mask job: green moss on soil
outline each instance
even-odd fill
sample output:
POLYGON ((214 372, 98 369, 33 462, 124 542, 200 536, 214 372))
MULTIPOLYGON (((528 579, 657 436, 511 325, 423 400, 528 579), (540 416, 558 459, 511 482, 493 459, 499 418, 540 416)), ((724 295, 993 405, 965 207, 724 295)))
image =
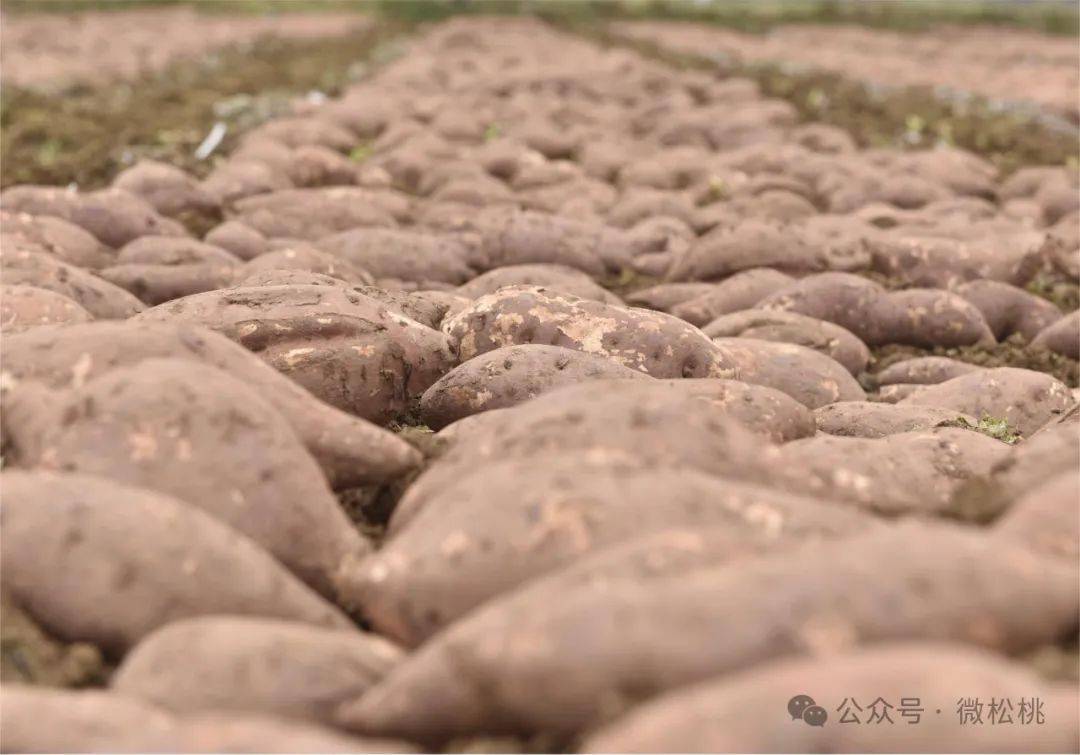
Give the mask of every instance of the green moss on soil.
POLYGON ((226 49, 197 61, 183 61, 133 82, 121 82, 101 87, 75 89, 59 96, 35 90, 6 86, 0 92, 0 160, 4 165, 0 185, 27 184, 77 185, 89 189, 107 185, 116 174, 139 158, 160 159, 202 177, 212 169, 215 160, 197 160, 193 153, 217 121, 227 124, 228 132, 216 155, 225 154, 243 131, 285 111, 294 98, 314 89, 332 97, 367 71, 366 59, 375 62, 394 53, 394 41, 405 27, 393 21, 337 37, 303 41, 266 37, 245 48, 226 49))

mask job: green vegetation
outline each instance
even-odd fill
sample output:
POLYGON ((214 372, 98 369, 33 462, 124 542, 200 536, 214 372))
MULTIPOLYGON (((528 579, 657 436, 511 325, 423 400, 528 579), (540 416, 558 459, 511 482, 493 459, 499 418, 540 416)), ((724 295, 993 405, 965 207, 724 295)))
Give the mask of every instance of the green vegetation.
POLYGON ((1006 419, 987 416, 980 419, 974 424, 964 417, 942 423, 943 427, 956 427, 976 431, 1007 444, 1012 445, 1021 440, 1021 436, 1015 429, 1011 428, 1006 419))

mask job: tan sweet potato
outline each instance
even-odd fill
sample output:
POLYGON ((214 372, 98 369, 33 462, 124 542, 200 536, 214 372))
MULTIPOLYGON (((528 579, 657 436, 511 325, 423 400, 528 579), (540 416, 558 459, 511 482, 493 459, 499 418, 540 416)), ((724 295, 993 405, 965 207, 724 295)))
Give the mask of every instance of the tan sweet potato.
POLYGON ((316 725, 261 716, 212 714, 187 717, 178 717, 130 698, 104 691, 64 691, 6 685, 0 695, 7 717, 0 747, 9 752, 132 752, 240 753, 255 752, 280 753, 403 753, 416 751, 409 745, 395 740, 355 738, 316 725))
POLYGON ((260 160, 238 156, 225 161, 213 169, 202 183, 203 188, 225 208, 229 208, 239 201, 256 196, 292 189, 293 185, 287 174, 283 168, 276 168, 260 160))
POLYGON ((105 189, 87 193, 80 193, 57 187, 24 185, 6 189, 0 197, 0 207, 15 212, 58 217, 86 230, 107 246, 117 248, 142 235, 159 235, 182 236, 187 234, 180 224, 159 214, 149 203, 134 195, 118 189, 105 189))
POLYGON ((670 527, 700 528, 725 526, 751 537, 769 534, 823 535, 850 532, 864 525, 863 518, 816 500, 763 487, 723 480, 688 469, 647 468, 590 457, 587 452, 490 462, 432 495, 412 521, 387 541, 377 555, 342 569, 339 595, 346 604, 363 614, 380 631, 413 647, 478 605, 576 559, 632 537, 670 527))
POLYGON ((945 425, 968 421, 972 426, 978 423, 974 418, 952 410, 927 406, 902 405, 863 401, 842 401, 823 406, 815 410, 814 415, 818 431, 831 435, 867 438, 881 438, 899 433, 928 430, 945 425))
POLYGON ((996 339, 1003 340, 1014 333, 1018 333, 1029 342, 1040 332, 1062 318, 1062 313, 1053 303, 1007 283, 991 280, 976 280, 956 286, 955 292, 979 308, 996 339))
POLYGON ((1012 504, 1011 509, 995 524, 995 531, 998 536, 1023 543, 1042 554, 1059 557, 1074 563, 1080 554, 1080 514, 1076 504, 1080 497, 1080 481, 1074 468, 1059 473, 1038 485, 1012 504))
POLYGON ((544 732, 572 735, 664 691, 782 657, 898 640, 952 640, 1009 652, 1030 648, 1073 629, 1080 604, 1080 582, 1074 569, 978 533, 951 526, 910 523, 802 547, 664 580, 608 582, 578 588, 527 606, 508 595, 469 615, 423 646, 357 702, 342 707, 340 722, 368 734, 397 734, 432 743, 472 732, 544 732), (889 596, 889 610, 882 612, 882 596, 889 596))
POLYGON ((951 408, 979 419, 988 418, 1003 419, 1024 437, 1030 435, 1073 404, 1074 400, 1068 387, 1052 376, 1030 370, 1006 367, 979 370, 918 390, 901 401, 906 404, 951 408))
POLYGON ((137 298, 124 289, 75 266, 68 264, 49 254, 31 251, 3 249, 0 253, 4 283, 8 285, 23 285, 48 290, 72 300, 94 317, 100 319, 124 319, 142 311, 145 307, 137 298))
POLYGON ((978 366, 945 357, 930 356, 908 359, 897 362, 876 373, 874 377, 878 385, 909 384, 927 385, 940 383, 979 370, 978 366))
POLYGON ((116 368, 155 358, 181 359, 223 370, 245 383, 281 413, 323 469, 329 481, 340 487, 393 480, 419 465, 420 454, 395 435, 323 403, 240 346, 221 335, 202 328, 182 324, 101 322, 55 329, 45 329, 4 337, 4 378, 40 382, 54 389, 81 388, 87 381, 116 368))
POLYGON ((217 198, 201 186, 197 180, 177 167, 157 161, 144 159, 116 175, 111 185, 141 198, 161 214, 185 222, 210 222, 221 217, 221 208, 217 198))
POLYGON ((657 310, 670 313, 675 306, 698 298, 715 290, 717 284, 698 282, 687 282, 685 283, 666 283, 631 292, 625 296, 626 303, 634 306, 657 310))
POLYGON ((467 246, 458 239, 410 230, 375 228, 353 228, 321 239, 317 244, 320 249, 349 262, 369 272, 377 278, 398 278, 426 285, 431 282, 462 283, 474 275, 467 246))
POLYGON ((702 328, 703 332, 710 337, 737 337, 793 344, 812 349, 825 355, 837 362, 854 375, 861 373, 867 367, 870 357, 869 349, 849 331, 835 324, 791 312, 748 309, 721 316, 702 328))
POLYGON ((296 622, 229 616, 208 616, 172 622, 149 634, 126 655, 110 682, 115 691, 177 713, 248 711, 293 718, 328 721, 336 705, 375 683, 404 656, 398 648, 380 637, 353 630, 326 629, 296 622))
POLYGON ((230 220, 218 225, 207 233, 204 240, 209 244, 222 248, 230 252, 240 259, 249 260, 262 254, 268 250, 267 240, 261 233, 237 221, 230 220))
POLYGON ((10 471, 3 472, 3 588, 48 631, 61 639, 89 641, 109 652, 121 653, 154 629, 176 619, 220 613, 285 619, 345 630, 352 624, 337 608, 321 599, 251 540, 198 509, 166 495, 87 475, 10 471))
POLYGON ((249 277, 265 271, 276 270, 300 270, 330 276, 351 284, 370 285, 374 283, 372 275, 364 269, 341 257, 330 254, 304 242, 300 242, 268 251, 248 261, 237 273, 237 278, 249 277))
POLYGON ((933 515, 949 511, 953 495, 965 480, 985 475, 1010 454, 1008 445, 982 434, 952 427, 940 427, 932 430, 894 433, 881 438, 847 437, 824 435, 793 441, 781 447, 776 484, 825 498, 850 503, 886 516, 912 514, 933 515))
POLYGON ((895 643, 825 658, 781 661, 668 694, 641 707, 589 737, 581 748, 589 752, 976 752, 995 751, 1058 752, 1075 750, 1080 742, 1075 711, 1077 703, 1075 687, 1045 682, 1024 666, 997 655, 946 643, 895 643), (805 725, 814 718, 793 719, 783 703, 801 689, 813 692, 811 699, 823 712, 820 725, 805 725), (981 717, 964 723, 959 708, 971 689, 972 708, 981 717), (1045 725, 1034 725, 1034 700, 1038 701, 1045 725), (1032 725, 1018 724, 1030 716, 1032 725), (1018 711, 1023 699, 1027 714, 1018 711))
POLYGON ((1080 359, 1080 311, 1074 311, 1041 330, 1032 341, 1032 345, 1045 348, 1073 359, 1080 359))
POLYGON ((425 391, 420 400, 421 416, 427 426, 437 430, 463 417, 484 411, 516 405, 556 388, 589 380, 628 379, 650 379, 648 375, 625 366, 610 358, 561 347, 535 344, 501 347, 479 355, 451 370, 425 391))
POLYGON ((574 268, 563 265, 551 264, 525 264, 500 267, 477 276, 457 288, 455 293, 470 299, 475 299, 495 292, 499 289, 508 286, 539 286, 581 298, 611 304, 620 304, 619 298, 598 285, 586 274, 574 268))
POLYGON ((90 322, 94 317, 75 301, 61 294, 45 289, 23 285, 0 285, 0 330, 4 333, 14 333, 45 325, 90 322))
POLYGON ((849 330, 870 347, 891 343, 906 344, 925 347, 993 344, 993 335, 981 314, 973 305, 955 294, 933 289, 912 289, 890 292, 870 280, 852 274, 835 272, 808 276, 768 296, 756 305, 761 308, 791 311, 835 323, 849 330))
POLYGON ((676 316, 700 327, 706 325, 719 317, 734 312, 755 307, 762 299, 792 283, 794 279, 784 273, 768 268, 754 268, 737 273, 714 285, 712 291, 673 306, 670 311, 676 316))
POLYGON ((328 188, 284 189, 238 199, 233 203, 234 219, 269 237, 282 237, 312 241, 357 227, 392 227, 396 225, 395 215, 407 213, 407 199, 389 192, 378 192, 357 187, 332 187, 328 188))
POLYGON ((442 329, 458 347, 459 358, 463 361, 500 347, 526 343, 535 343, 566 347, 605 357, 655 377, 735 377, 735 372, 729 356, 698 330, 669 315, 589 301, 543 288, 514 286, 477 299, 471 306, 443 322, 442 329))
POLYGON ((352 290, 328 286, 263 286, 220 290, 188 297, 149 310, 137 319, 141 322, 167 322, 195 324, 215 329, 259 355, 265 361, 327 403, 366 419, 383 423, 402 413, 407 405, 453 366, 454 354, 446 336, 401 315, 377 301, 352 290))
POLYGON ((755 338, 716 338, 713 342, 720 347, 734 366, 740 380, 769 387, 783 392, 812 409, 837 401, 864 400, 865 393, 858 383, 840 363, 817 351, 800 345, 762 340, 755 338))
POLYGON ((345 555, 369 549, 333 498, 318 466, 277 411, 243 383, 225 373, 185 360, 161 359, 112 370, 79 387, 41 398, 27 386, 14 389, 7 402, 8 429, 20 466, 89 473, 173 495, 216 516, 259 543, 310 584, 327 593, 330 577, 345 555))
POLYGON ((62 261, 75 266, 87 269, 96 269, 106 266, 114 255, 91 234, 79 226, 57 217, 0 210, 0 246, 6 249, 20 248, 54 255, 62 261))
POLYGON ((950 287, 964 282, 985 279, 1020 285, 1027 282, 1031 270, 1048 248, 1046 233, 1027 230, 1004 231, 1000 228, 993 236, 981 237, 967 225, 965 235, 962 239, 942 238, 940 228, 931 227, 923 231, 908 229, 900 235, 879 237, 872 242, 873 269, 907 285, 940 288, 950 287))

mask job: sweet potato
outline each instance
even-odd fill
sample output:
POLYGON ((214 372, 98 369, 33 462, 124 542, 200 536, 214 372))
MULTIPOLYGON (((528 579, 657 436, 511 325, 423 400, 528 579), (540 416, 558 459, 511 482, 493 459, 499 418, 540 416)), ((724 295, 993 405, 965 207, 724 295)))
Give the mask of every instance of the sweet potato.
POLYGON ((137 321, 198 324, 219 331, 262 357, 265 361, 331 405, 372 421, 385 422, 401 414, 411 402, 454 365, 453 352, 446 336, 394 312, 377 301, 351 290, 327 286, 265 286, 219 290, 180 299, 144 312, 137 321))
POLYGON ((1080 359, 1080 311, 1074 311, 1041 330, 1032 341, 1032 345, 1046 349, 1073 359, 1080 359))
POLYGON ((463 283, 474 275, 467 246, 461 241, 452 237, 434 235, 411 230, 372 228, 356 228, 322 238, 316 246, 369 272, 377 278, 399 278, 425 285, 431 282, 463 283))
POLYGON ((277 169, 261 161, 240 157, 227 160, 213 169, 203 182, 202 187, 226 209, 244 199, 294 188, 292 183, 283 169, 277 169))
POLYGON ((667 527, 702 528, 723 526, 750 539, 769 534, 823 535, 850 532, 865 525, 863 518, 817 500, 753 485, 723 480, 688 469, 643 468, 621 461, 612 462, 576 454, 552 455, 489 463, 435 493, 411 522, 387 541, 377 555, 342 568, 339 589, 342 601, 364 615, 379 631, 414 647, 476 606, 534 578, 610 545, 667 527))
POLYGON ((268 237, 284 237, 311 241, 357 227, 396 227, 395 214, 407 213, 404 198, 389 192, 380 192, 354 187, 333 187, 329 188, 285 189, 239 199, 233 203, 235 219, 268 237))
POLYGON ((703 332, 710 337, 738 337, 799 345, 820 352, 837 362, 854 375, 858 375, 866 368, 870 355, 868 348, 849 331, 835 324, 790 312, 747 309, 721 316, 702 328, 703 332))
POLYGON ((171 237, 144 236, 130 242, 119 251, 113 264, 98 272, 101 277, 129 291, 151 306, 185 296, 227 286, 231 283, 240 264, 240 260, 225 249, 191 239, 171 237))
POLYGON ((1075 402, 1068 387, 1052 376, 1030 370, 1004 367, 978 370, 935 385, 925 387, 904 398, 901 403, 954 409, 979 419, 988 418, 1002 419, 1023 436, 1029 436, 1075 402))
POLYGON ((397 734, 432 743, 472 732, 543 732, 571 735, 616 715, 640 701, 674 688, 742 669, 767 660, 895 640, 952 640, 1014 653, 1073 631, 1080 602, 1080 582, 1074 569, 1016 546, 953 526, 910 523, 801 547, 665 580, 603 582, 564 592, 540 605, 516 603, 512 594, 472 613, 423 646, 357 702, 341 707, 340 723, 368 734, 397 734), (890 610, 882 612, 882 596, 889 596, 890 610))
POLYGON ((1080 497, 1080 479, 1072 468, 1057 474, 1031 490, 1013 504, 1010 509, 993 528, 998 536, 1024 543, 1038 552, 1075 562, 1080 553, 1080 518, 1076 504, 1080 497))
POLYGON ((477 356, 451 370, 425 391, 420 400, 421 417, 430 428, 439 429, 465 416, 489 410, 516 405, 557 387, 597 379, 650 379, 648 375, 625 366, 607 357, 556 346, 528 344, 498 348, 477 356))
POLYGON ((947 357, 930 356, 908 359, 897 362, 877 372, 874 377, 878 385, 907 384, 929 385, 940 383, 979 370, 978 366, 947 357))
MULTIPOLYGON (((625 296, 625 302, 633 306, 657 310, 670 313, 674 306, 696 299, 716 290, 717 284, 698 282, 687 282, 685 283, 665 283, 631 292, 625 296)), ((790 282, 789 278, 784 282, 790 282)))
POLYGON ((330 276, 351 284, 370 285, 374 282, 372 275, 364 269, 343 258, 328 253, 308 244, 301 242, 268 251, 248 261, 237 273, 236 277, 241 279, 264 271, 275 270, 301 270, 330 276))
POLYGON ((309 584, 326 593, 330 577, 345 554, 368 549, 333 497, 319 469, 286 422, 273 407, 237 379, 186 360, 146 360, 134 366, 115 369, 80 386, 40 399, 29 385, 14 389, 6 404, 9 436, 14 441, 20 466, 89 473, 173 495, 216 516, 266 548, 309 584))
POLYGON ((111 687, 118 692, 180 714, 204 711, 249 711, 288 717, 328 721, 335 706, 343 700, 362 693, 402 659, 402 651, 381 637, 356 631, 326 629, 295 622, 242 617, 210 616, 173 622, 152 632, 128 653, 111 679, 111 687))
POLYGON ((704 294, 673 306, 670 311, 674 315, 694 325, 701 327, 726 314, 755 307, 761 300, 773 293, 793 283, 794 279, 785 274, 770 268, 751 268, 737 273, 714 285, 713 290, 704 294))
POLYGON ((4 283, 10 285, 24 285, 48 290, 73 300, 96 319, 124 319, 142 311, 145 307, 137 298, 124 289, 75 266, 68 264, 49 254, 31 251, 3 249, 0 253, 4 283))
POLYGON ((0 246, 6 249, 20 248, 50 254, 71 265, 87 269, 96 269, 106 266, 113 258, 113 253, 98 241, 93 235, 76 225, 60 218, 46 215, 36 215, 1 210, 0 215, 0 246))
POLYGON ((352 624, 337 608, 318 597, 251 540, 211 516, 166 495, 86 475, 9 471, 3 472, 3 588, 49 632, 63 639, 89 641, 110 653, 121 653, 157 627, 181 618, 221 613, 285 619, 345 630, 352 624))
POLYGON ((698 330, 669 315, 589 301, 543 288, 514 286, 477 299, 471 306, 443 322, 442 329, 458 347, 459 357, 462 361, 503 346, 532 343, 566 347, 605 357, 655 377, 735 377, 734 365, 728 355, 698 330))
POLYGON ((201 186, 196 179, 177 167, 161 162, 143 159, 116 175, 112 183, 112 187, 126 191, 143 199, 162 215, 184 222, 200 221, 204 223, 220 218, 221 208, 217 198, 201 186))
POLYGON ((815 410, 814 415, 818 431, 831 435, 867 438, 881 438, 899 433, 928 430, 945 425, 966 422, 974 426, 978 423, 974 418, 949 409, 908 405, 901 405, 863 401, 842 401, 823 406, 815 410))
POLYGON ((938 237, 939 229, 931 228, 922 236, 911 230, 895 237, 880 237, 872 243, 873 269, 907 285, 935 288, 945 288, 969 281, 985 279, 1020 285, 1026 284, 1031 269, 1044 253, 1047 243, 1046 234, 1033 231, 999 232, 992 238, 980 238, 971 233, 969 226, 966 240, 938 237))
POLYGON ((326 728, 306 723, 252 715, 218 714, 178 717, 130 698, 104 691, 65 691, 5 685, 0 698, 7 714, 1 747, 10 752, 132 752, 240 753, 253 752, 282 753, 403 753, 415 751, 407 743, 383 739, 354 738, 326 728))
POLYGON ((933 289, 912 289, 890 292, 870 280, 846 273, 824 273, 804 278, 772 294, 757 304, 758 308, 791 311, 835 323, 849 330, 870 347, 893 343, 930 347, 994 343, 993 335, 981 314, 973 305, 955 294, 933 289))
POLYGON ((893 643, 827 658, 781 661, 667 694, 641 707, 589 737, 582 746, 585 752, 974 752, 997 751, 1055 752, 1076 750, 1080 740, 1075 713, 1076 692, 1067 685, 1046 683, 1024 666, 997 655, 946 643, 893 643), (812 699, 824 712, 820 725, 804 725, 810 718, 793 719, 782 702, 803 689, 813 693, 812 699), (978 690, 982 726, 972 719, 964 726, 959 707, 968 690, 978 690), (1045 725, 1019 725, 1021 699, 1033 715, 1033 700, 1038 700, 1045 725))
POLYGON ((824 435, 793 441, 781 447, 777 484, 834 500, 850 503, 887 516, 914 514, 931 515, 949 512, 953 494, 965 480, 984 475, 1010 454, 1008 445, 982 434, 952 427, 941 427, 925 431, 902 432, 876 438, 824 435))
POLYGON ((299 116, 273 119, 249 131, 245 136, 245 141, 263 139, 279 142, 287 147, 296 148, 307 145, 317 145, 341 152, 349 151, 356 143, 358 139, 348 130, 332 122, 315 117, 306 117, 299 116))
POLYGON ((802 273, 826 271, 843 271, 861 269, 869 263, 869 253, 857 239, 833 239, 805 225, 776 223, 760 220, 748 220, 735 226, 718 228, 700 238, 676 263, 668 275, 670 281, 709 280, 725 277, 742 270, 758 267, 770 267, 781 271, 802 273))
POLYGON ((357 183, 357 164, 345 156, 326 147, 315 145, 304 145, 293 150, 285 172, 296 187, 317 187, 339 185, 349 185, 357 183))
POLYGON ((108 247, 118 248, 141 235, 159 235, 182 236, 187 234, 180 224, 157 213, 149 203, 130 193, 117 189, 105 189, 87 193, 80 193, 57 187, 24 185, 6 189, 0 197, 0 208, 16 212, 59 217, 86 230, 108 247))
POLYGON ((81 388, 87 381, 116 368, 155 358, 182 359, 223 370, 244 382, 279 411, 320 464, 330 482, 341 487, 393 480, 420 464, 420 454, 395 435, 326 405, 226 337, 202 328, 182 324, 101 322, 55 329, 45 329, 4 337, 4 379, 37 381, 55 389, 81 388))
POLYGON ((14 333, 44 325, 90 322, 93 318, 83 307, 73 300, 63 295, 46 289, 22 285, 0 285, 0 330, 4 333, 14 333))
POLYGON ((540 286, 580 298, 611 304, 620 304, 619 298, 598 285, 586 274, 574 268, 563 265, 551 264, 525 264, 500 267, 477 276, 457 288, 456 293, 470 299, 475 299, 495 292, 499 289, 508 286, 540 286))
POLYGON ((205 235, 205 242, 227 250, 242 260, 250 260, 262 254, 268 250, 267 240, 261 233, 237 221, 230 220, 218 225, 205 235))
POLYGON ((555 389, 517 407, 481 414, 465 441, 456 444, 412 484, 397 506, 388 525, 391 533, 398 530, 445 484, 488 460, 570 451, 643 465, 697 469, 708 473, 753 481, 769 480, 773 474, 764 470, 780 453, 761 438, 782 440, 809 435, 813 428, 811 413, 777 391, 732 381, 709 379, 657 381, 592 381, 555 389))
POLYGON ((739 379, 749 383, 767 386, 783 392, 812 409, 837 401, 864 400, 865 393, 858 383, 842 365, 824 354, 804 346, 788 343, 781 343, 745 337, 735 338, 718 338, 714 340, 734 366, 739 379))
POLYGON ((1027 341, 1031 341, 1038 333, 1062 318, 1062 313, 1053 303, 1007 283, 991 280, 976 280, 956 286, 955 292, 979 308, 996 339, 1002 340, 1017 332, 1027 341))

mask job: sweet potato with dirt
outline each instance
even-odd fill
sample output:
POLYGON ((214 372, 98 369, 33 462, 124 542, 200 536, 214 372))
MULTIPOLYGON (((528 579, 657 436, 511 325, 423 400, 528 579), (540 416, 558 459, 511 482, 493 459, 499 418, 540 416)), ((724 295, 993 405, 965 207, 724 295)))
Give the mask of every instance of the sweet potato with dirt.
POLYGON ((328 188, 284 189, 239 199, 233 203, 232 218, 269 237, 281 237, 311 241, 357 227, 393 227, 397 225, 395 215, 407 213, 405 198, 386 192, 378 192, 356 187, 332 187, 328 188))
POLYGON ((293 189, 294 187, 284 168, 275 167, 260 160, 238 155, 228 159, 216 166, 202 182, 202 187, 226 209, 247 198, 293 189))
POLYGON ((100 690, 74 691, 52 690, 17 685, 5 686, 0 695, 0 702, 7 713, 1 746, 10 752, 131 752, 241 753, 252 752, 283 753, 403 753, 416 751, 407 743, 383 739, 354 738, 330 729, 304 722, 247 714, 207 714, 179 717, 131 698, 100 690))
POLYGON ((1075 712, 1077 698, 1074 686, 1049 683, 1021 664, 998 655, 944 643, 892 643, 831 657, 780 661, 664 695, 636 709, 584 740, 583 752, 985 752, 994 751, 1059 752, 1076 750, 1080 741, 1075 712), (784 709, 781 702, 810 684, 822 725, 802 725, 814 719, 803 713, 801 722, 784 709), (960 690, 979 689, 984 724, 959 725, 960 690), (1017 725, 1022 699, 1034 717, 1033 700, 1038 700, 1045 725, 1017 725))
POLYGON ((956 286, 955 292, 978 308, 989 326, 996 339, 1000 341, 1015 333, 1019 333, 1027 341, 1034 339, 1038 333, 1062 318, 1062 312, 1053 303, 1007 283, 990 280, 976 280, 956 286))
POLYGON ((835 324, 791 312, 748 309, 721 316, 702 328, 705 334, 714 338, 725 338, 738 337, 799 345, 820 352, 837 362, 854 375, 861 373, 866 367, 870 359, 869 349, 849 331, 835 324))
POLYGON ((712 284, 712 290, 701 295, 676 304, 669 310, 672 314, 694 325, 701 327, 726 314, 755 307, 762 299, 794 282, 792 277, 770 268, 753 268, 736 273, 717 284, 712 284))
POLYGON ((849 503, 885 516, 949 514, 953 495, 965 480, 986 475, 1010 453, 1010 446, 978 432, 951 427, 939 427, 925 431, 900 432, 877 438, 824 435, 792 441, 780 448, 776 484, 831 500, 849 503))
POLYGON ((351 284, 370 285, 374 283, 372 275, 364 269, 343 258, 325 252, 314 246, 301 242, 270 250, 246 262, 237 273, 236 277, 240 279, 270 270, 300 270, 330 276, 351 284))
POLYGON ((379 631, 409 646, 416 646, 475 607, 530 580, 613 544, 672 526, 693 529, 726 527, 750 539, 769 534, 825 535, 851 532, 868 525, 864 518, 824 502, 755 485, 719 479, 692 470, 636 467, 632 464, 559 454, 494 462, 461 477, 428 500, 420 513, 385 543, 377 555, 343 567, 339 583, 340 600, 366 617, 379 631))
POLYGON ((917 390, 900 403, 953 409, 980 419, 992 418, 1006 421, 1010 427, 1026 438, 1073 404, 1074 400, 1068 387, 1050 375, 1025 369, 1003 367, 980 370, 917 390))
POLYGON ((475 299, 495 292, 499 289, 508 286, 539 286, 580 298, 611 304, 620 304, 619 298, 596 283, 586 274, 575 268, 556 264, 525 264, 499 267, 477 276, 457 288, 455 293, 470 299, 475 299))
POLYGON ((184 360, 156 359, 113 370, 66 391, 55 392, 23 383, 5 395, 6 429, 18 466, 93 474, 168 494, 206 511, 257 542, 308 583, 327 593, 330 579, 345 554, 366 551, 370 546, 359 536, 332 495, 318 466, 277 411, 245 384, 223 372, 184 360))
POLYGON ((868 438, 880 438, 901 433, 926 430, 966 422, 975 427, 978 420, 955 411, 936 407, 892 404, 866 401, 842 401, 820 407, 813 412, 818 431, 829 435, 868 438))
POLYGON ((0 210, 0 247, 13 250, 17 248, 54 255, 62 261, 74 266, 92 270, 106 266, 113 258, 113 251, 107 248, 91 234, 82 228, 58 217, 0 210))
POLYGON ((230 285, 240 265, 240 260, 228 251, 193 239, 169 237, 143 236, 125 245, 117 254, 114 263, 98 272, 101 277, 131 292, 143 302, 152 306, 173 299, 230 285))
POLYGON ((869 253, 857 239, 829 238, 816 230, 802 224, 787 224, 751 219, 734 226, 717 228, 697 240, 675 264, 666 277, 671 281, 712 280, 725 277, 746 269, 761 267, 770 267, 781 271, 798 273, 857 270, 866 267, 869 261, 869 253))
POLYGON ((978 309, 956 294, 934 289, 911 289, 889 292, 877 283, 853 274, 831 272, 806 277, 768 296, 757 304, 758 308, 789 311, 832 322, 850 331, 870 347, 893 343, 927 347, 994 343, 993 335, 978 309))
POLYGON ((2 587, 43 627, 59 639, 88 641, 111 653, 121 653, 155 629, 176 619, 222 613, 285 619, 337 629, 349 629, 351 624, 344 614, 309 589, 254 542, 212 516, 166 495, 87 475, 6 470, 2 476, 4 495, 0 509, 3 518, 2 587))
POLYGON ((95 319, 83 307, 73 300, 61 294, 45 289, 23 285, 0 285, 0 333, 15 333, 45 325, 76 323, 84 323, 95 319))
POLYGON ((377 278, 398 278, 426 285, 432 282, 443 282, 457 285, 465 282, 474 275, 468 247, 463 241, 451 237, 431 234, 409 229, 353 228, 320 239, 317 243, 318 248, 369 272, 377 278))
POLYGON ((877 237, 872 243, 872 266, 874 270, 906 285, 934 288, 946 288, 968 281, 986 279, 1018 285, 1024 285, 1048 247, 1046 233, 1028 230, 1010 232, 999 230, 992 236, 978 238, 968 227, 964 240, 939 237, 937 228, 929 228, 923 236, 910 229, 901 235, 877 237))
POLYGON ((267 363, 331 405, 368 420, 384 423, 404 412, 410 403, 454 365, 454 354, 447 336, 401 315, 376 300, 349 289, 327 286, 265 286, 217 290, 180 299, 144 312, 137 321, 197 324, 220 332, 259 355, 267 363))
POLYGON ((648 375, 625 366, 607 357, 556 346, 526 344, 498 348, 475 357, 451 370, 425 391, 420 400, 420 412, 425 425, 437 430, 463 417, 493 409, 514 406, 555 388, 591 380, 626 379, 650 379, 648 375))
POLYGON ((245 135, 244 141, 265 139, 278 142, 290 148, 297 148, 308 145, 317 145, 341 152, 350 150, 357 142, 356 136, 347 129, 330 121, 315 117, 296 116, 276 118, 253 129, 245 135))
POLYGON ((655 377, 735 377, 734 365, 728 355, 697 329, 669 315, 586 300, 544 288, 513 286, 479 298, 469 307, 443 322, 442 329, 457 346, 460 360, 464 362, 478 355, 505 346, 531 343, 565 347, 609 358, 625 366, 655 377))
POLYGON ((108 247, 119 248, 130 241, 144 235, 185 236, 186 232, 179 223, 161 215, 146 201, 128 192, 116 189, 106 189, 85 193, 80 193, 59 187, 24 185, 6 189, 0 197, 0 207, 14 212, 58 217, 84 229, 108 247))
POLYGON ((493 459, 525 457, 574 450, 579 456, 588 453, 614 460, 624 460, 638 465, 697 469, 715 475, 753 481, 768 481, 774 474, 765 470, 780 453, 766 441, 805 437, 814 431, 811 412, 780 392, 731 380, 678 380, 591 381, 552 390, 518 406, 480 414, 462 442, 456 443, 411 485, 392 514, 388 530, 395 532, 425 505, 426 499, 463 473, 493 459))
POLYGON ((797 344, 776 342, 746 337, 714 339, 714 343, 720 347, 734 366, 739 379, 745 382, 766 386, 781 391, 811 409, 838 401, 863 400, 866 395, 856 380, 840 363, 820 352, 797 344))
POLYGON ((657 310, 670 313, 673 307, 683 303, 703 296, 715 290, 718 284, 698 282, 687 282, 685 283, 666 283, 660 284, 628 293, 625 297, 626 303, 632 306, 657 310))
POLYGON ((269 247, 266 237, 257 231, 237 221, 230 220, 218 225, 207 233, 204 239, 205 242, 226 250, 243 260, 250 260, 268 251, 269 247))
POLYGON ((222 208, 217 198, 201 186, 195 178, 174 166, 157 161, 144 159, 116 175, 112 182, 112 187, 126 191, 143 199, 162 215, 178 220, 183 223, 206 224, 220 218, 222 208))
POLYGON ((1080 578, 1072 567, 960 527, 911 523, 874 530, 837 541, 826 541, 668 579, 608 582, 582 587, 525 607, 510 594, 460 620, 419 649, 358 701, 341 707, 340 723, 368 734, 401 735, 431 743, 474 732, 539 732, 571 736, 662 692, 787 656, 820 653, 893 640, 951 640, 1011 653, 1031 648, 1073 631, 1080 606, 1080 578), (881 610, 886 595, 890 611, 881 610))
POLYGON ((297 622, 228 616, 208 616, 172 622, 148 635, 126 655, 110 681, 114 691, 180 714, 204 711, 248 711, 288 717, 329 721, 334 708, 340 701, 364 692, 404 657, 402 651, 379 636, 354 630, 327 629, 297 622))
POLYGON ((1041 330, 1032 340, 1032 345, 1037 347, 1044 348, 1072 359, 1080 359, 1080 309, 1067 315, 1041 330))
POLYGON ((1075 469, 1069 469, 1045 481, 1013 503, 1008 512, 995 524, 994 531, 1000 537, 1023 543, 1042 554, 1059 557, 1074 563, 1080 554, 1080 514, 1076 503, 1080 498, 1080 480, 1075 469))
POLYGON ((124 319, 142 311, 145 307, 135 296, 122 288, 89 272, 64 262, 49 254, 31 251, 3 249, 0 253, 0 262, 3 268, 3 283, 9 285, 24 285, 48 290, 72 300, 97 319, 124 319))
POLYGON ((950 379, 978 371, 981 367, 947 357, 930 356, 907 359, 894 363, 876 373, 874 377, 878 385, 909 384, 928 385, 940 383, 950 379))
POLYGON ((40 382, 54 389, 80 388, 88 381, 118 367, 133 365, 147 359, 162 358, 181 359, 227 372, 254 390, 281 413, 319 464, 332 484, 341 487, 394 480, 420 464, 420 453, 395 435, 323 403, 239 345, 212 331, 184 324, 98 322, 85 325, 71 325, 61 329, 43 329, 4 337, 4 380, 40 382))

